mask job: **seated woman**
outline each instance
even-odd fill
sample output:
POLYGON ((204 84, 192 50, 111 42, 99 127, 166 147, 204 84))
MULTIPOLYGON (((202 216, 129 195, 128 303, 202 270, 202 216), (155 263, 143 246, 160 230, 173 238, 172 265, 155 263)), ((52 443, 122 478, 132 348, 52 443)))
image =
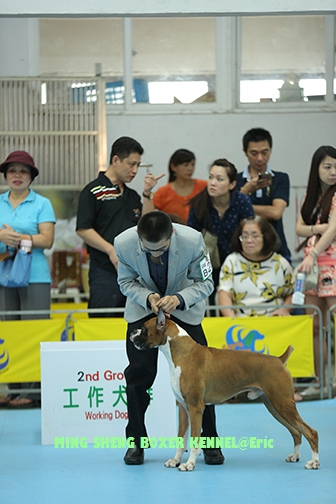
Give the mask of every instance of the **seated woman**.
POLYGON ((155 208, 169 214, 174 221, 185 224, 189 213, 189 200, 203 189, 206 185, 206 180, 196 179, 192 177, 195 169, 195 157, 194 153, 186 149, 178 149, 170 158, 168 167, 169 171, 169 183, 160 188, 154 193, 153 202, 155 208))
POLYGON ((221 308, 221 315, 230 317, 241 316, 239 317, 260 315, 281 316, 290 315, 290 310, 282 306, 286 304, 290 304, 293 290, 292 267, 284 257, 274 251, 277 238, 272 226, 266 219, 256 216, 242 220, 233 236, 231 243, 233 252, 227 257, 221 269, 218 290, 218 304, 224 306, 239 305, 239 308, 221 308), (270 307, 269 305, 278 305, 276 309, 270 307), (254 307, 260 305, 260 309, 254 307))
MULTIPOLYGON (((239 305, 239 308, 224 308, 220 309, 222 316, 233 317, 259 316, 263 315, 274 316, 289 316, 291 309, 285 308, 284 304, 291 304, 293 288, 292 274, 293 270, 288 261, 282 256, 274 251, 277 239, 274 229, 266 219, 256 216, 242 220, 233 236, 231 243, 233 252, 227 257, 221 269, 218 290, 218 304, 224 306, 239 305), (274 304, 279 307, 274 309, 274 304)), ((296 391, 293 398, 297 401, 302 401, 302 396, 296 391)))

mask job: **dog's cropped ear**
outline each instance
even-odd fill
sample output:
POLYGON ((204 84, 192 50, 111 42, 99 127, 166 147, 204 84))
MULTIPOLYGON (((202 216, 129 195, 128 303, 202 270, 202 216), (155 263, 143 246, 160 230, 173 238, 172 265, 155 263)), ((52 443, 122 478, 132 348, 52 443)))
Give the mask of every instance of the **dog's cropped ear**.
POLYGON ((162 332, 164 332, 166 327, 166 319, 163 311, 161 308, 158 310, 157 321, 157 329, 162 332))

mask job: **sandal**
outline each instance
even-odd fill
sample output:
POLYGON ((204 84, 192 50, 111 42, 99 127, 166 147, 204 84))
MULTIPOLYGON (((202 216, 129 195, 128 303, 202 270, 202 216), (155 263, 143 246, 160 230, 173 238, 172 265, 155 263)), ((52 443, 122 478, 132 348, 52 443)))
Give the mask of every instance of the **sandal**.
POLYGON ((0 407, 4 407, 8 406, 9 402, 13 399, 13 397, 9 395, 5 396, 0 399, 0 407))
POLYGON ((24 397, 18 397, 14 399, 9 401, 8 405, 10 408, 17 409, 21 409, 38 407, 40 406, 39 401, 37 401, 24 397))
POLYGON ((302 396, 311 396, 318 395, 320 387, 320 385, 319 380, 315 379, 314 379, 307 388, 302 391, 302 396))
POLYGON ((303 399, 302 395, 299 392, 295 391, 294 394, 294 398, 295 402, 301 402, 303 399))

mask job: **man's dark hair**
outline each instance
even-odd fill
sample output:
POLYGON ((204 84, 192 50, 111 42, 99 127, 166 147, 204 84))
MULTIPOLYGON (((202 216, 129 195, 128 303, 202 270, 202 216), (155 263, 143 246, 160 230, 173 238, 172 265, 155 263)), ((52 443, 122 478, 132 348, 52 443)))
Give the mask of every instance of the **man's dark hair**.
POLYGON ((270 148, 272 148, 272 137, 270 133, 266 130, 262 128, 253 128, 248 131, 247 131, 243 137, 243 149, 246 153, 248 146, 250 142, 254 142, 267 141, 269 144, 270 148))
POLYGON ((139 237, 140 239, 144 239, 149 242, 156 243, 164 239, 168 239, 172 234, 173 228, 171 219, 168 214, 160 211, 153 211, 145 214, 139 220, 137 228, 139 237))
POLYGON ((110 164, 112 164, 112 160, 114 156, 118 156, 121 161, 126 158, 131 154, 135 152, 142 156, 144 150, 140 143, 134 139, 129 137, 124 136, 119 138, 112 144, 110 156, 110 164))

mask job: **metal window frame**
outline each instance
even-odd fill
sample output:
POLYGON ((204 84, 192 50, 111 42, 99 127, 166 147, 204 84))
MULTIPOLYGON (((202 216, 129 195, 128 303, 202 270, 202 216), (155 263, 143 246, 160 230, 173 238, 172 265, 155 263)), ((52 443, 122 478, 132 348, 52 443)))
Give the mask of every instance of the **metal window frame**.
POLYGON ((265 112, 274 113, 336 111, 336 103, 333 90, 333 82, 335 78, 335 56, 334 51, 335 29, 335 16, 331 14, 325 14, 325 46, 326 74, 327 90, 324 101, 318 102, 286 102, 249 104, 240 102, 241 56, 241 16, 215 16, 215 49, 216 53, 215 57, 216 65, 215 71, 216 93, 216 101, 212 103, 182 104, 163 104, 133 103, 132 98, 133 77, 132 72, 132 17, 123 18, 123 49, 125 93, 125 103, 121 105, 108 104, 107 108, 108 114, 148 114, 154 113, 166 114, 195 113, 199 114, 206 113, 240 112, 244 111, 256 113, 265 112))

